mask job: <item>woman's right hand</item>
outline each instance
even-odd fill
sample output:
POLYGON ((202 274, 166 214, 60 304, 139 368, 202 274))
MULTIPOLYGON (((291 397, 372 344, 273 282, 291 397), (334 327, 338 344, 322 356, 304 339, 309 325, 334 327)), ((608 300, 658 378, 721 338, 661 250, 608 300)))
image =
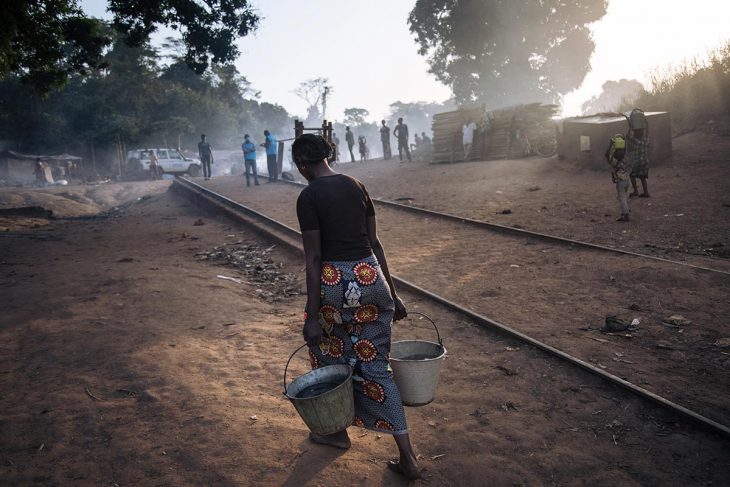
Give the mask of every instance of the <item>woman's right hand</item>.
POLYGON ((394 298, 395 309, 393 321, 398 321, 406 317, 407 317, 407 311, 405 305, 402 300, 398 297, 394 298))
POLYGON ((322 331, 321 326, 317 318, 306 318, 303 328, 303 336, 305 341, 310 347, 314 347, 320 344, 322 340, 322 331))

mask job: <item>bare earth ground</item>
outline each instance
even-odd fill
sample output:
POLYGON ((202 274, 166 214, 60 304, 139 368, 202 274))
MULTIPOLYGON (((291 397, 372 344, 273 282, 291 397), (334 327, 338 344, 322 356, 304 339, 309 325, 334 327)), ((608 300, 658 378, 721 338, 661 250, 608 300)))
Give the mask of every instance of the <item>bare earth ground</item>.
MULTIPOLYGON (((305 427, 281 393, 282 365, 300 342, 302 295, 275 302, 237 270, 197 259, 196 254, 229 242, 258 243, 245 229, 198 211, 182 199, 162 192, 166 184, 145 189, 154 195, 109 218, 38 221, 29 226, 5 224, 12 237, 0 239, 0 384, 0 485, 405 485, 382 463, 396 454, 391 439, 351 427, 354 448, 344 453, 308 443, 305 427), (243 278, 242 284, 215 278, 218 274, 243 278)), ((729 480, 729 443, 692 427, 515 342, 487 333, 459 317, 405 294, 409 307, 435 317, 450 352, 435 403, 407 411, 414 442, 427 476, 416 485, 726 485, 729 480)), ((433 337, 425 322, 414 320, 395 325, 394 339, 433 337)), ((302 258, 273 249, 274 259, 302 282, 302 258)), ((426 276, 417 271, 418 256, 394 264, 395 270, 426 276)), ((256 187, 258 196, 282 194, 284 185, 256 187)), ((646 290, 646 297, 663 294, 663 280, 657 277, 646 290)), ((689 353, 669 360, 689 365, 698 357, 689 353)), ((417 183, 389 178, 389 182, 413 191, 417 183)), ((306 358, 295 359, 295 374, 307 370, 306 358)), ((506 295, 518 296, 523 288, 516 283, 506 295)), ((726 322, 726 310, 718 307, 716 320, 726 322)), ((705 320, 700 332, 688 327, 685 333, 707 333, 705 320)), ((604 300, 589 290, 585 299, 604 300)), ((420 253, 433 255, 434 242, 420 253)), ((384 224, 384 237, 396 230, 384 224)), ((121 197, 100 209, 124 202, 121 197)), ((85 188, 66 190, 84 195, 85 188)), ((446 168, 457 171, 471 163, 446 168)), ((544 189, 529 194, 545 197, 544 189)), ((419 172, 408 167, 409 178, 419 172)), ((31 193, 23 204, 35 201, 31 193)))
MULTIPOLYGON (((601 252, 512 237, 379 206, 379 228, 395 274, 505 324, 722 423, 730 425, 730 359, 729 350, 730 276, 723 274, 703 272, 683 266, 601 252), (599 332, 607 315, 617 315, 627 321, 640 319, 638 331, 607 336, 599 332), (672 315, 680 315, 692 321, 690 326, 673 327, 663 322, 672 315)), ((355 174, 367 183, 373 193, 414 195, 428 207, 443 184, 434 170, 466 171, 471 181, 498 181, 501 188, 519 203, 510 200, 510 207, 538 206, 543 196, 549 206, 554 195, 548 191, 509 191, 526 181, 548 187, 553 179, 542 176, 549 163, 556 167, 551 171, 567 179, 558 161, 523 160, 438 166, 376 162, 341 166, 342 171, 355 174), (518 167, 519 178, 503 171, 507 164, 518 167)), ((205 184, 296 228, 295 200, 301 188, 285 184, 246 188, 240 177, 218 178, 205 184)), ((612 231, 620 242, 634 230, 650 240, 669 238, 674 227, 655 224, 650 216, 656 207, 668 212, 684 205, 678 200, 667 201, 660 186, 651 199, 654 204, 640 210, 648 212, 627 226, 616 222, 613 214, 603 218, 595 214, 567 220, 560 233, 575 236, 586 223, 607 234, 612 231), (586 222, 592 216, 596 223, 586 222)), ((687 171, 683 185, 707 187, 709 212, 730 211, 721 205, 727 163, 721 159, 705 162, 703 171, 687 171)), ((714 225, 674 225, 697 243, 711 233, 713 241, 727 243, 727 220, 719 217, 714 225)), ((572 178, 585 192, 576 194, 574 203, 595 197, 598 175, 605 184, 605 174, 586 171, 572 178)), ((670 257, 690 260, 712 268, 729 268, 727 259, 674 252, 670 257)), ((472 199, 484 197, 477 187, 463 182, 472 199)), ((654 172, 678 171, 669 164, 654 172)), ((691 224, 705 219, 676 219, 691 224)), ((694 202, 695 195, 676 191, 694 202)), ((453 188, 453 178, 442 181, 453 188)), ((678 142, 678 153, 685 149, 678 142)), ((617 246, 617 241, 603 241, 617 246)))

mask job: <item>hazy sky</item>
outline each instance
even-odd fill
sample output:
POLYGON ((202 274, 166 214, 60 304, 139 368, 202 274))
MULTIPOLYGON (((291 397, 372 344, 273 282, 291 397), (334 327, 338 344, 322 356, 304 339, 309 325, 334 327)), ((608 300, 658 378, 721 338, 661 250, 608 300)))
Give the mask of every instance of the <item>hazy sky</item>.
MULTIPOLYGON (((261 100, 282 104, 292 114, 305 115, 306 104, 292 93, 302 80, 327 76, 334 91, 328 102, 328 119, 342 119, 344 108, 359 107, 369 109, 373 121, 387 114, 389 104, 395 101, 442 101, 450 96, 450 91, 428 73, 425 59, 417 54, 417 46, 408 29, 407 17, 416 0, 252 0, 264 19, 257 33, 240 41, 241 56, 235 64, 261 94, 261 100)), ((596 46, 592 61, 592 72, 588 74, 582 87, 564 98, 565 115, 578 114, 581 103, 600 92, 604 81, 632 77, 646 83, 651 71, 701 55, 730 38, 730 0, 609 0, 608 14, 592 27, 596 46)), ((106 7, 105 0, 82 0, 82 5, 91 15, 102 16, 106 7)))

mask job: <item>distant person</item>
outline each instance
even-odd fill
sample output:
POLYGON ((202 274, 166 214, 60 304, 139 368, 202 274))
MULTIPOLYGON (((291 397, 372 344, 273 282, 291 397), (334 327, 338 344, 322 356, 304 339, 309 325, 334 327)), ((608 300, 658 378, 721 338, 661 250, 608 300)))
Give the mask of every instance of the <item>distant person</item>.
POLYGON ((37 158, 35 163, 34 172, 35 179, 37 187, 45 187, 49 184, 46 176, 46 169, 47 165, 41 158, 37 158))
POLYGON ((350 154, 351 158, 351 162, 355 161, 354 153, 353 152, 353 148, 355 144, 354 135, 351 130, 349 126, 347 126, 346 129, 346 140, 350 154))
POLYGON ((627 193, 629 184, 629 173, 625 156, 626 154, 626 142, 623 135, 617 134, 611 140, 608 148, 604 154, 612 170, 612 180, 616 187, 617 195, 620 207, 621 215, 617 221, 624 222, 629 221, 629 210, 627 193))
POLYGON ((383 149, 383 160, 390 160, 392 157, 392 153, 390 141, 390 128, 386 124, 386 120, 381 120, 380 136, 383 149))
POLYGON ((211 165, 214 163, 213 158, 212 150, 210 144, 206 140, 206 134, 201 134, 201 140, 198 144, 199 154, 203 168, 204 180, 209 180, 212 174, 211 165))
POLYGON ((432 142, 431 138, 427 136, 425 132, 422 132, 421 137, 422 142, 423 146, 427 149, 432 145, 432 142))
POLYGON ((359 136, 358 138, 358 142, 360 157, 361 162, 367 161, 368 157, 368 153, 367 142, 365 136, 359 136))
POLYGON ((250 181, 251 173, 253 174, 254 182, 256 186, 260 185, 258 179, 256 161, 256 146, 250 139, 249 134, 245 134, 243 143, 242 144, 242 149, 244 156, 244 166, 245 164, 244 172, 247 187, 250 187, 250 181))
POLYGON ((417 132, 414 136, 414 143, 411 147, 412 152, 413 150, 417 151, 421 148, 422 142, 422 140, 418 134, 417 132))
POLYGON ((411 157, 408 142, 409 137, 408 126, 403 123, 403 118, 398 118, 398 123, 393 131, 393 135, 397 137, 398 143, 399 158, 402 163, 403 159, 403 152, 405 152, 408 161, 411 161, 411 157))
POLYGON ((149 172, 150 180, 157 180, 161 179, 159 160, 154 149, 149 152, 149 172))
POLYGON ((339 161, 340 159, 340 140, 337 136, 333 131, 332 136, 332 141, 334 145, 334 158, 335 162, 339 161))
POLYGON ((71 180, 74 167, 74 162, 70 160, 67 160, 65 165, 66 173, 66 177, 70 183, 71 180))
POLYGON ((265 142, 260 145, 265 148, 267 157, 268 183, 272 183, 278 180, 277 155, 277 146, 278 142, 275 136, 268 131, 270 130, 264 130, 265 142))
POLYGON ((462 139, 464 150, 464 160, 467 161, 470 159, 472 146, 473 144, 474 132, 476 131, 477 127, 476 123, 472 122, 464 125, 462 131, 462 139))
POLYGON ((631 167, 630 179, 633 190, 629 197, 642 197, 646 198, 650 197, 648 190, 648 184, 649 160, 648 155, 649 145, 646 136, 646 131, 643 129, 629 130, 628 143, 628 148, 629 160, 631 167), (637 178, 641 181, 643 192, 639 195, 637 187, 637 178))

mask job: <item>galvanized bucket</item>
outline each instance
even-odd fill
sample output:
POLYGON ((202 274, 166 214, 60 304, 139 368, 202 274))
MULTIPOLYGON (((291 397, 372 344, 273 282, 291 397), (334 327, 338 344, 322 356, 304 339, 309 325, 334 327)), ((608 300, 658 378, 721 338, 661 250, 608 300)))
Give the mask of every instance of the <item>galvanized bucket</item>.
POLYGON ((433 401, 440 371, 446 355, 446 350, 440 337, 439 331, 432 319, 421 313, 412 312, 408 314, 421 315, 430 321, 437 333, 438 343, 418 340, 409 340, 393 342, 391 346, 390 364, 393 370, 393 377, 401 396, 402 403, 407 406, 423 406, 433 401))
POLYGON ((287 372, 290 361, 297 352, 306 346, 306 344, 294 351, 287 362, 284 375, 284 394, 291 402, 311 432, 321 435, 328 435, 344 430, 352 424, 354 417, 354 401, 352 381, 352 368, 347 365, 328 365, 313 370, 297 378, 287 386, 287 372), (318 395, 304 398, 299 398, 296 396, 306 389, 317 384, 325 384, 337 382, 337 386, 318 395))

